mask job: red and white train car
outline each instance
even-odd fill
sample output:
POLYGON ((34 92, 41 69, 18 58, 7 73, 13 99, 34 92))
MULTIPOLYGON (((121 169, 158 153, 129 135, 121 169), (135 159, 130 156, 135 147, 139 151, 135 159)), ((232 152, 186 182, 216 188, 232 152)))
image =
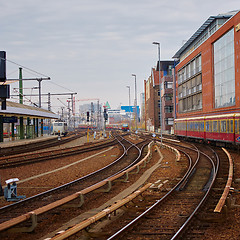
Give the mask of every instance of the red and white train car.
POLYGON ((229 114, 223 114, 199 117, 184 118, 180 119, 176 119, 174 125, 175 131, 175 135, 182 137, 194 138, 209 141, 222 142, 229 143, 240 144, 240 113, 229 114))

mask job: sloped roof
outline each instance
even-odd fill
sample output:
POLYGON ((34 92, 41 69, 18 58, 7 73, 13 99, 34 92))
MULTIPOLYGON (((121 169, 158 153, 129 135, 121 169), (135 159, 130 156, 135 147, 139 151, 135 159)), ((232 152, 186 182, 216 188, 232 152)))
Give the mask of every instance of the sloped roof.
POLYGON ((0 114, 3 115, 14 115, 30 117, 38 117, 45 118, 58 119, 59 117, 58 115, 51 111, 46 110, 44 109, 26 105, 18 103, 7 101, 6 108, 6 110, 1 110, 1 107, 0 110, 0 114))
POLYGON ((189 39, 175 54, 173 57, 174 58, 179 58, 184 51, 202 34, 210 25, 214 20, 219 19, 228 19, 237 13, 240 10, 235 10, 237 11, 232 11, 227 13, 216 15, 218 16, 210 16, 203 24, 189 39))

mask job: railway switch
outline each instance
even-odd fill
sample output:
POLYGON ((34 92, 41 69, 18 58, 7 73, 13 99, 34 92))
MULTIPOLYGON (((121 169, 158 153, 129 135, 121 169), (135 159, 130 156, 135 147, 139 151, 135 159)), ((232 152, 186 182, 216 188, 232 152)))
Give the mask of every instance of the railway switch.
POLYGON ((7 201, 18 201, 26 197, 27 196, 21 195, 23 196, 18 196, 17 193, 17 182, 20 180, 17 178, 11 178, 13 179, 9 179, 5 181, 7 185, 8 186, 4 188, 4 196, 7 201))

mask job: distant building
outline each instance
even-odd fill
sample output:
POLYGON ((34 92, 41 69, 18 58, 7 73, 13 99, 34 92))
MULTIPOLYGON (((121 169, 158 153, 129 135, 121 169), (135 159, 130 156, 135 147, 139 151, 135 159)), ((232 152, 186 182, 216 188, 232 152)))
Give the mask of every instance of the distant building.
POLYGON ((156 69, 152 68, 151 74, 148 79, 144 81, 145 99, 145 116, 146 130, 151 131, 160 131, 160 114, 162 111, 162 128, 163 132, 170 133, 171 129, 173 126, 173 80, 172 71, 174 64, 173 59, 168 61, 160 61, 160 74, 161 72, 160 85, 159 82, 159 61, 156 69), (160 112, 160 95, 161 97, 161 103, 162 103, 160 112), (161 88, 161 93, 160 91, 161 88))
POLYGON ((145 129, 145 95, 144 93, 140 93, 140 121, 141 125, 140 125, 141 127, 139 128, 145 129))

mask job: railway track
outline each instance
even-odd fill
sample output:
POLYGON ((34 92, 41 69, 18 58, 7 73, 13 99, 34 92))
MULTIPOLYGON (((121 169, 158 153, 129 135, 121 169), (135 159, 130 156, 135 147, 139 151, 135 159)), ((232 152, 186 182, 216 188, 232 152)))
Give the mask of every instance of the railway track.
POLYGON ((80 137, 84 136, 84 133, 78 132, 74 134, 70 134, 70 136, 62 137, 59 141, 58 137, 48 139, 40 141, 32 142, 22 145, 18 145, 1 148, 0 146, 0 157, 4 157, 13 155, 20 154, 33 151, 44 149, 55 146, 61 145, 74 140, 80 137))
MULTIPOLYGON (((134 201, 134 206, 126 210, 126 214, 124 218, 118 220, 116 224, 112 223, 110 227, 102 230, 109 234, 104 239, 156 239, 193 239, 194 236, 198 240, 204 233, 204 223, 200 223, 196 224, 192 219, 209 219, 209 213, 213 214, 213 207, 219 199, 219 195, 213 195, 213 188, 217 174, 222 174, 219 170, 219 154, 222 158, 227 156, 218 150, 217 152, 208 148, 200 149, 200 147, 186 147, 184 151, 182 147, 178 148, 181 152, 185 151, 185 156, 189 157, 189 169, 183 178, 177 183, 174 181, 168 183, 168 187, 169 191, 163 195, 163 192, 147 193, 143 195, 144 201, 134 201), (213 203, 205 201, 211 197, 213 203), (194 151, 193 155, 190 151, 194 151), (204 209, 204 205, 208 210, 204 209)), ((225 178, 222 175, 220 179, 225 178)), ((222 186, 220 189, 223 190, 222 186)))
MULTIPOLYGON (((15 220, 20 218, 28 213, 34 212, 36 209, 40 209, 45 207, 64 198, 82 190, 90 187, 102 181, 110 176, 114 176, 117 172, 122 171, 127 168, 131 166, 140 159, 142 152, 143 146, 147 145, 145 141, 141 143, 142 147, 141 148, 134 144, 125 140, 122 136, 115 137, 121 146, 122 144, 123 149, 123 153, 121 157, 120 157, 111 164, 100 170, 81 178, 74 181, 70 183, 37 195, 24 200, 1 208, 0 211, 0 226, 1 234, 0 232, 1 239, 5 237, 6 231, 9 227, 15 220)), ((44 222, 47 218, 50 223, 55 211, 59 212, 59 209, 54 210, 38 216, 38 220, 40 223, 44 222)), ((64 214, 62 208, 60 211, 62 215, 67 215, 68 209, 64 214)), ((18 227, 23 227, 26 223, 19 223, 18 227)), ((91 193, 87 198, 90 199, 95 195, 91 193)), ((40 229, 41 224, 37 225, 40 229)), ((30 223, 28 221, 27 225, 30 223)))
MULTIPOLYGON (((61 157, 65 157, 95 150, 101 149, 107 147, 111 145, 117 144, 117 140, 113 139, 114 140, 109 140, 89 145, 84 145, 54 150, 49 150, 38 152, 33 152, 25 153, 9 156, 0 157, 0 169, 15 167, 22 165, 27 164, 55 159, 61 157)), ((53 145, 48 145, 48 147, 52 146, 53 145)))

